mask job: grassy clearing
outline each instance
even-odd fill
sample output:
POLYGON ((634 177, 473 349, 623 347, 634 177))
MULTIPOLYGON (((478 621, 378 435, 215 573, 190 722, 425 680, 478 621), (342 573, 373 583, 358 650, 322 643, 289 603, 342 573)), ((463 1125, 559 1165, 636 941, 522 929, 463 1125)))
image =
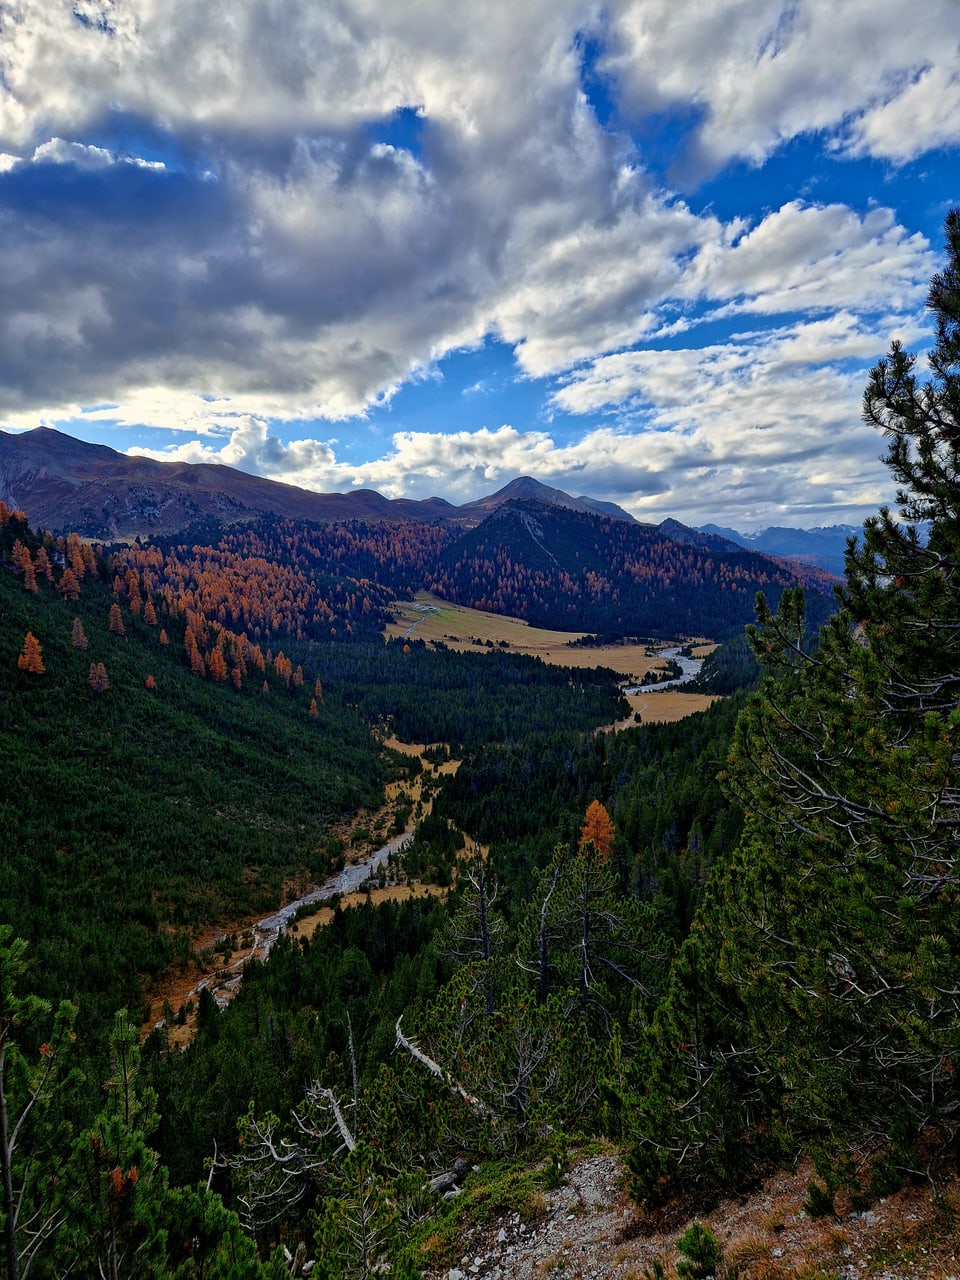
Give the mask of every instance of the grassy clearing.
MULTIPOLYGON (((718 699, 718 695, 692 693, 674 689, 668 689, 658 692, 645 691, 641 693, 626 695, 633 715, 640 714, 642 724, 672 723, 707 708, 718 699)), ((631 727, 637 722, 632 718, 614 725, 615 729, 631 727)))
POLYGON ((519 619, 463 607, 421 591, 414 600, 395 605, 395 620, 385 630, 386 638, 416 638, 426 642, 440 643, 460 652, 494 647, 538 657, 548 664, 570 667, 608 667, 628 679, 639 681, 647 672, 664 666, 656 651, 666 646, 660 641, 655 647, 644 644, 608 645, 573 647, 571 642, 582 639, 585 633, 558 631, 534 627, 519 619))

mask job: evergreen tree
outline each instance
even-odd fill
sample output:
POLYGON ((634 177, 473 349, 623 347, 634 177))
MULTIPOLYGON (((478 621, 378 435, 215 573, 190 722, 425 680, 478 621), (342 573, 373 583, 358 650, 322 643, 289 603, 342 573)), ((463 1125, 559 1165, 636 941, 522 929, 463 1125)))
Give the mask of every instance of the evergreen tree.
POLYGON ((56 1104, 72 1077, 67 1063, 77 1009, 63 1000, 56 1009, 35 995, 24 995, 17 989, 26 968, 26 942, 13 936, 9 926, 0 925, 0 1185, 0 1216, 3 1226, 3 1259, 5 1280, 23 1280, 36 1258, 50 1249, 66 1218, 71 1194, 69 1178, 65 1177, 65 1137, 56 1104), (41 1024, 47 1037, 33 1053, 28 1046, 41 1024))
MULTIPOLYGON (((748 814, 742 841, 694 926, 720 938, 709 1000, 715 1010, 737 1008, 742 1016, 725 1028, 727 1061, 752 1061, 751 1077, 769 1091, 750 1119, 741 1097, 725 1103, 759 1134, 779 1126, 814 1153, 830 1190, 849 1177, 852 1157, 893 1169, 916 1169, 921 1146, 926 1163, 958 1137, 954 1064, 960 1044, 960 876, 958 872, 960 708, 960 211, 947 217, 948 266, 933 281, 928 301, 938 321, 929 382, 919 383, 912 358, 896 344, 873 371, 864 398, 864 417, 890 438, 886 461, 899 484, 896 516, 886 509, 866 522, 861 544, 850 543, 840 610, 822 630, 814 652, 806 643, 801 593, 786 592, 775 616, 760 597, 752 642, 767 674, 739 720, 726 783, 748 814)), ((662 1082, 660 1114, 681 1102, 673 1081, 662 1082)), ((641 1140, 633 1164, 643 1179, 649 1171, 641 1140)), ((649 1087, 638 1114, 652 1110, 649 1087)))

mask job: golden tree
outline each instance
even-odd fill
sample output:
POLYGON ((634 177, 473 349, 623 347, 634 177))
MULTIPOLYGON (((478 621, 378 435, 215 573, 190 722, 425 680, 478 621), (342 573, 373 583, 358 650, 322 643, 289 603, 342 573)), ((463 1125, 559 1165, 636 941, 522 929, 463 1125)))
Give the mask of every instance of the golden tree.
POLYGON ((600 860, 604 861, 609 858, 615 830, 606 808, 599 801, 593 800, 587 809, 578 847, 582 851, 587 843, 593 843, 600 860))
POLYGON ((42 647, 32 632, 27 631, 17 663, 19 669, 31 674, 44 674, 45 668, 42 659, 42 647))
POLYGON ((105 692, 109 687, 109 681, 105 667, 102 662, 90 663, 88 682, 92 690, 99 694, 105 692))
POLYGON ((60 578, 57 589, 67 601, 75 601, 79 598, 80 592, 79 583, 76 575, 72 569, 68 567, 64 569, 60 578))

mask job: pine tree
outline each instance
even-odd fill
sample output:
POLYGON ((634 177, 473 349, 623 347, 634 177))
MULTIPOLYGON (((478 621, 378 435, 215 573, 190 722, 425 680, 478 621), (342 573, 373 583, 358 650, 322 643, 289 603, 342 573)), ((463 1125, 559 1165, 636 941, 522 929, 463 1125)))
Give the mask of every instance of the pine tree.
POLYGON ((56 1010, 37 996, 21 995, 17 989, 26 967, 26 942, 13 936, 9 926, 0 924, 0 1205, 3 1223, 3 1259, 5 1280, 19 1280, 51 1245, 66 1220, 71 1184, 64 1171, 68 1129, 57 1113, 57 1103, 73 1077, 67 1065, 77 1009, 63 1000, 56 1010), (40 1023, 46 1036, 33 1056, 20 1041, 35 1034, 40 1023))
POLYGON ((72 625, 71 634, 71 638, 72 646, 77 649, 86 650, 88 643, 82 621, 79 617, 75 617, 72 625))
POLYGON ((864 417, 890 439, 887 462, 899 485, 896 516, 886 509, 865 523, 862 542, 850 545, 839 611, 823 629, 814 651, 806 644, 802 595, 788 591, 775 616, 760 598, 752 642, 768 674, 739 720, 726 783, 748 814, 743 839, 700 924, 719 937, 713 986, 707 997, 713 1009, 740 1009, 740 1022, 726 1028, 728 1061, 753 1061, 753 1079, 771 1083, 771 1095, 752 1112, 756 1129, 777 1127, 813 1152, 830 1191, 847 1176, 850 1152, 868 1160, 881 1152, 889 1167, 915 1168, 921 1141, 926 1163, 958 1138, 954 1063, 960 1039, 960 794, 960 404, 960 212, 947 217, 947 268, 933 279, 929 301, 938 325, 929 381, 921 383, 898 343, 873 371, 864 397, 864 417))

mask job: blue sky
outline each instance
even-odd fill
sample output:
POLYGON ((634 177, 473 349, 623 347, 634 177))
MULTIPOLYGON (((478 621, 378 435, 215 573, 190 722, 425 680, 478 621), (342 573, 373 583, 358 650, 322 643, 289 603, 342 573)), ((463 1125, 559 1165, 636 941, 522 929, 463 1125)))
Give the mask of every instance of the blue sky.
POLYGON ((947 209, 960 198, 960 8, 955 0, 925 0, 905 17, 895 0, 712 0, 710 6, 666 0, 525 0, 521 5, 317 0, 27 0, 3 14, 0 81, 0 429, 53 425, 80 438, 162 458, 220 462, 321 491, 373 486, 390 496, 476 498, 525 473, 567 491, 617 502, 641 519, 733 525, 856 523, 893 495, 880 438, 859 420, 865 373, 896 337, 921 352, 930 338, 924 303, 947 209))

